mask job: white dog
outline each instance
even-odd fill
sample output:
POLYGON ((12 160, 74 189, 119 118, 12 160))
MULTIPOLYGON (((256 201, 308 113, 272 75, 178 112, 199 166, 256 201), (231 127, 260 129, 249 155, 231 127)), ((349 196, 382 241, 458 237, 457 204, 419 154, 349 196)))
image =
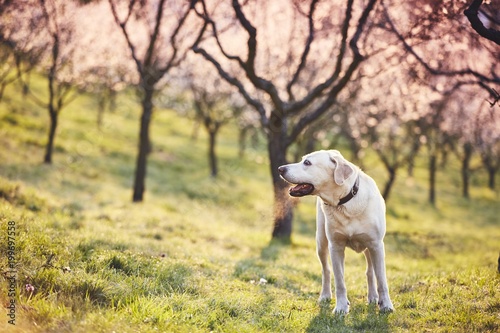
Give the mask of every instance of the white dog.
POLYGON ((292 184, 297 184, 289 190, 291 196, 298 197, 309 195, 317 195, 317 230, 316 235, 318 256, 322 266, 322 288, 319 300, 323 301, 330 300, 332 296, 331 287, 331 274, 328 262, 328 252, 330 252, 335 280, 336 306, 334 310, 336 314, 349 313, 349 303, 344 278, 344 253, 346 245, 357 252, 363 252, 366 258, 367 268, 366 272, 368 288, 368 303, 378 303, 381 311, 389 312, 394 310, 389 294, 385 268, 385 255, 383 239, 386 231, 385 210, 385 203, 373 179, 360 170, 357 166, 348 161, 336 150, 314 152, 304 156, 301 162, 280 166, 279 171, 283 179, 292 184))

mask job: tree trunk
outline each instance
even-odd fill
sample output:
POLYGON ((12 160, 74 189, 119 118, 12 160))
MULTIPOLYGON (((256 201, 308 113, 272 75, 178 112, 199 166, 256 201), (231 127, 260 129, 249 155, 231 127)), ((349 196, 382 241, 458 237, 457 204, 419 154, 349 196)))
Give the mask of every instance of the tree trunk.
POLYGON ((351 156, 353 163, 360 165, 362 162, 360 157, 361 149, 360 145, 358 144, 358 140, 353 138, 351 139, 349 139, 349 143, 351 150, 351 156))
POLYGON ((463 147, 464 151, 464 156, 462 162, 462 167, 461 174, 462 172, 463 193, 463 197, 468 199, 470 197, 469 194, 470 165, 470 161, 472 156, 473 148, 472 150, 472 145, 469 143, 465 143, 463 147))
POLYGON ((278 239, 289 242, 291 239, 292 229, 293 211, 292 202, 288 194, 288 189, 289 185, 281 178, 278 171, 278 167, 287 163, 286 158, 286 153, 287 149, 285 145, 284 135, 281 133, 283 121, 278 113, 272 112, 270 122, 271 123, 268 141, 268 149, 274 193, 274 226, 272 234, 273 239, 278 239))
POLYGON ((488 174, 489 176, 488 185, 491 190, 494 190, 495 188, 495 176, 496 172, 495 168, 488 168, 488 174))
POLYGON ((305 151, 306 149, 306 154, 315 151, 316 144, 317 140, 315 139, 314 135, 310 135, 312 136, 309 136, 306 142, 305 151))
POLYGON ((408 162, 408 164, 407 173, 408 177, 412 178, 414 174, 414 159, 415 158, 411 157, 408 162))
POLYGON ((216 178, 218 174, 217 159, 215 150, 216 144, 216 138, 218 130, 218 129, 213 130, 213 129, 208 131, 209 133, 209 160, 211 171, 211 177, 216 178))
POLYGON ((440 169, 444 170, 446 167, 448 160, 448 152, 446 147, 443 147, 441 151, 441 158, 440 169))
POLYGON ((434 207, 435 205, 435 183, 436 179, 437 163, 437 158, 435 154, 431 154, 429 162, 429 186, 430 184, 429 191, 429 201, 434 207))
POLYGON ((53 60, 52 65, 49 72, 48 79, 48 87, 49 93, 48 108, 50 120, 49 136, 46 148, 46 152, 44 158, 44 163, 48 164, 52 164, 52 156, 53 152, 54 140, 58 122, 58 115, 59 109, 56 109, 55 104, 56 97, 54 85, 55 79, 56 66, 56 61, 58 57, 58 40, 55 36, 55 41, 52 50, 53 60))
POLYGON ((421 145, 418 138, 416 140, 415 138, 412 147, 411 152, 408 159, 408 177, 413 177, 415 163, 415 159, 417 156, 421 145))
POLYGON ((389 197, 392 187, 396 178, 396 168, 394 168, 390 167, 392 168, 387 168, 387 169, 389 173, 389 178, 385 185, 383 193, 383 199, 387 201, 389 197))
POLYGON ((153 97, 153 89, 146 87, 144 90, 144 95, 142 103, 142 113, 140 127, 138 154, 137 158, 133 191, 133 202, 142 202, 145 189, 145 181, 147 166, 147 156, 151 149, 149 132, 153 109, 152 99, 153 97))
POLYGON ((200 122, 198 119, 195 119, 193 123, 193 126, 190 138, 193 142, 196 142, 198 138, 199 134, 200 122))
POLYGON ((102 126, 103 120, 106 104, 106 97, 103 92, 101 94, 97 96, 98 102, 97 124, 97 127, 99 131, 101 130, 102 126))
POLYGON ((48 140, 46 147, 46 152, 44 158, 44 163, 49 164, 53 163, 52 162, 52 158, 54 143, 55 135, 58 123, 58 111, 57 113, 51 105, 49 108, 50 122, 50 124, 48 140))
POLYGON ((246 147, 246 143, 248 128, 246 127, 242 127, 244 128, 240 128, 239 132, 238 141, 239 145, 238 146, 238 156, 240 159, 244 158, 246 147))
POLYGON ((0 103, 2 102, 4 91, 7 84, 4 81, 0 86, 0 103))

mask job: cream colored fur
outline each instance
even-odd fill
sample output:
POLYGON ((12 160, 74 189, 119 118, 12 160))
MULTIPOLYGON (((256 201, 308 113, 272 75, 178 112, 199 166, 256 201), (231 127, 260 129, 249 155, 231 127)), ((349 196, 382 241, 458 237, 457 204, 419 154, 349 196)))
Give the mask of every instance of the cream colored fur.
POLYGON ((338 314, 349 313, 349 304, 344 278, 344 253, 346 246, 357 252, 363 252, 366 258, 367 268, 366 272, 368 289, 368 303, 378 303, 381 311, 390 311, 394 310, 389 294, 385 266, 385 253, 383 239, 386 231, 385 208, 385 203, 373 179, 360 170, 357 166, 348 161, 336 150, 314 152, 304 156, 301 162, 282 166, 279 169, 282 178, 291 184, 310 184, 314 186, 314 190, 306 195, 317 195, 317 253, 322 266, 322 288, 319 300, 326 301, 332 299, 331 282, 331 273, 328 260, 330 254, 335 281, 336 304, 334 312, 338 314), (338 205, 340 199, 346 196, 351 190, 359 175, 359 189, 356 195, 344 205, 338 205))

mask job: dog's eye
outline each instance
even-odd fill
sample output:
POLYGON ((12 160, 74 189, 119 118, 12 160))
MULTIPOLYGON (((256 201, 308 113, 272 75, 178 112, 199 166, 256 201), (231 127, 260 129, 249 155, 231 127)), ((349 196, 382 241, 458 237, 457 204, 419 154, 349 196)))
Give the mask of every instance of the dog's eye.
POLYGON ((313 164, 308 160, 304 160, 303 164, 304 162, 304 165, 309 166, 313 164))

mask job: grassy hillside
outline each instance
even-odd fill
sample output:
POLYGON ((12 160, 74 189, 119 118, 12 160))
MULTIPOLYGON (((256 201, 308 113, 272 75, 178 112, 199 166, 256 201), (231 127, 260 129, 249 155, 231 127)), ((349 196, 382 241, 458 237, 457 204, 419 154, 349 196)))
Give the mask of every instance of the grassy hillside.
MULTIPOLYGON (((237 132, 231 125, 223 131, 217 148, 221 160, 219 180, 209 178, 205 137, 202 132, 197 140, 191 139, 192 123, 167 110, 158 110, 153 121, 152 135, 154 150, 149 159, 146 201, 140 204, 130 203, 137 142, 139 110, 131 95, 120 95, 117 112, 106 114, 101 131, 96 128, 96 101, 90 96, 81 96, 61 114, 53 165, 42 165, 48 120, 47 112, 16 93, 11 85, 0 107, 0 187, 1 257, 0 301, 6 306, 0 309, 0 331, 15 332, 421 332, 497 332, 500 328, 500 278, 496 271, 496 261, 500 248, 500 195, 485 188, 484 174, 474 173, 471 201, 460 198, 458 164, 451 159, 446 169, 439 173, 437 209, 427 205, 425 160, 421 160, 414 179, 399 178, 388 205, 388 232, 386 238, 387 274, 396 313, 379 315, 377 309, 367 306, 363 257, 349 250, 346 254, 346 275, 351 311, 347 317, 332 316, 333 307, 317 305, 321 279, 320 266, 315 254, 314 198, 302 199, 298 205, 292 245, 271 243, 272 195, 265 149, 251 148, 243 160, 237 157, 237 132), (9 296, 11 271, 15 272, 15 299, 9 296), (15 302, 15 326, 8 323, 12 298, 15 302), (11 240, 14 252, 9 253, 8 233, 13 230, 15 234, 11 240)), ((365 168, 381 185, 385 171, 374 158, 365 160, 365 168)))

